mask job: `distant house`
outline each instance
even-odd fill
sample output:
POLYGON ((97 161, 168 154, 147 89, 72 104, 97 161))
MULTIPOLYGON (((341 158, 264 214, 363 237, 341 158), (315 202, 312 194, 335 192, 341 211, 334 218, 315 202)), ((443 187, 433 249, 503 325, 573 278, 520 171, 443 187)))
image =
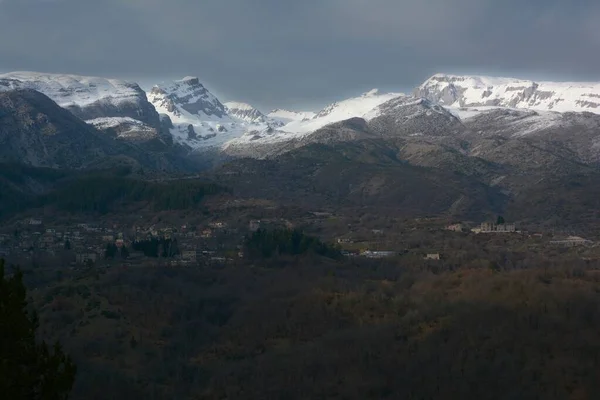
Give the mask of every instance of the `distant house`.
POLYGON ((574 236, 570 236, 566 238, 561 240, 554 240, 550 242, 551 244, 558 245, 566 247, 585 246, 587 246, 593 244, 593 242, 589 240, 580 237, 574 236))
POLYGON ((376 235, 383 235, 384 233, 384 231, 380 229, 372 229, 372 233, 376 235))
POLYGON ((376 259, 393 257, 397 255, 397 252, 393 251, 372 251, 368 250, 363 252, 360 254, 364 257, 376 259))
POLYGON ((352 239, 344 238, 338 238, 337 241, 337 243, 342 244, 346 244, 353 243, 352 239))
POLYGON ((261 225, 261 221, 259 220, 251 220, 249 223, 249 230, 252 232, 254 232, 260 229, 261 225))
POLYGON ((211 229, 204 229, 201 235, 202 238, 211 238, 213 236, 212 231, 211 229))
POLYGON ((39 220, 37 219, 32 218, 28 220, 28 224, 30 225, 37 226, 42 225, 42 220, 39 220))
POLYGON ((423 259, 428 260, 439 260, 441 259, 441 255, 438 253, 429 253, 431 254, 426 254, 425 258, 423 259))
POLYGON ((213 222, 209 224, 210 227, 216 229, 222 229, 226 227, 226 224, 223 222, 213 222))
POLYGON ((454 232, 463 232, 464 228, 463 224, 462 224, 458 223, 460 224, 455 224, 447 226, 446 229, 446 230, 454 232))
POLYGON ((516 233, 516 224, 497 224, 489 222, 483 222, 478 230, 474 230, 475 232, 480 233, 516 233))

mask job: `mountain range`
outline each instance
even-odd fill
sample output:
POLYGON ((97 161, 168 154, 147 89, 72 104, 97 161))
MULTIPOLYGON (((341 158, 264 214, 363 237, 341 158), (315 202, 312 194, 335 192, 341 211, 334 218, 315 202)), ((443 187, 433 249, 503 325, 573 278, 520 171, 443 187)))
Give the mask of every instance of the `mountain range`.
MULTIPOLYGON (((562 118, 554 112, 583 112, 600 113, 600 84, 539 82, 515 79, 436 74, 415 89, 411 96, 398 93, 381 93, 375 89, 359 96, 334 103, 317 112, 297 112, 278 109, 266 114, 244 102, 222 102, 215 96, 195 77, 187 77, 181 80, 156 85, 146 92, 137 84, 114 79, 28 72, 15 72, 0 75, 0 91, 19 89, 33 89, 44 94, 79 118, 103 131, 115 131, 120 138, 146 140, 159 137, 166 140, 172 140, 192 150, 250 146, 260 144, 296 140, 329 124, 356 117, 370 119, 376 116, 377 107, 393 99, 404 98, 403 103, 418 99, 423 99, 442 107, 463 120, 498 109, 530 110, 545 112, 539 123, 552 125, 562 118)), ((531 126, 526 132, 537 129, 531 126)))
POLYGON ((16 162, 39 167, 80 169, 123 164, 161 174, 196 173, 206 166, 229 163, 212 171, 216 179, 232 185, 248 196, 264 196, 294 203, 301 199, 311 204, 326 204, 326 200, 356 206, 390 207, 402 199, 404 208, 425 213, 447 209, 462 214, 504 212, 517 218, 529 218, 539 209, 539 215, 580 221, 600 204, 574 183, 600 182, 600 85, 525 81, 516 79, 435 74, 411 94, 370 92, 332 104, 317 112, 298 112, 278 109, 266 114, 245 102, 222 102, 194 77, 157 85, 145 92, 138 84, 111 79, 23 72, 0 75, 0 162, 16 162), (429 198, 437 198, 435 207, 427 206, 429 198), (414 195, 427 187, 428 196, 414 195), (258 164, 245 158, 263 160, 258 164))

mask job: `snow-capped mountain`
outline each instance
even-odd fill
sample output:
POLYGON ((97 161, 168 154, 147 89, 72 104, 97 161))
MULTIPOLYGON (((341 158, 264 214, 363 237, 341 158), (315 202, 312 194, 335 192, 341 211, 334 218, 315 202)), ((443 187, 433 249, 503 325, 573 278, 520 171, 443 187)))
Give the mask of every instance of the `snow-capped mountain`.
POLYGON ((456 132, 460 123, 483 114, 495 115, 492 110, 534 110, 540 114, 526 119, 527 124, 519 122, 510 126, 523 126, 521 134, 537 132, 539 126, 553 126, 563 120, 556 113, 589 111, 600 115, 600 84, 538 82, 507 78, 495 78, 476 76, 434 75, 408 96, 398 93, 382 93, 374 89, 359 96, 336 102, 315 113, 276 109, 266 115, 249 104, 241 102, 222 102, 194 76, 157 85, 146 93, 136 84, 115 79, 29 72, 14 72, 0 76, 0 91, 25 88, 39 91, 94 127, 126 140, 149 140, 157 137, 166 143, 171 139, 192 149, 256 147, 295 140, 299 143, 308 135, 326 126, 353 118, 363 118, 378 133, 385 131, 403 135, 445 135, 449 131, 456 132))
POLYGON ((230 117, 234 117, 246 122, 253 123, 267 123, 267 117, 261 112, 257 109, 250 105, 246 103, 236 102, 226 102, 224 104, 230 117))
POLYGON ((145 92, 135 83, 114 79, 73 75, 30 72, 14 72, 0 75, 0 91, 6 91, 16 89, 32 89, 43 93, 59 105, 85 121, 103 118, 102 126, 107 124, 114 128, 121 122, 126 122, 131 136, 136 134, 132 129, 131 119, 138 121, 137 125, 146 136, 152 129, 156 137, 160 124, 158 114, 153 106, 148 101, 145 92))
POLYGON ((383 93, 373 90, 358 97, 345 100, 329 105, 317 114, 310 112, 296 112, 284 110, 277 110, 265 115, 251 105, 240 102, 223 103, 200 83, 199 78, 189 77, 167 84, 157 85, 148 93, 148 97, 159 113, 167 115, 172 123, 171 133, 176 141, 189 146, 194 149, 213 147, 225 148, 234 145, 242 145, 259 141, 269 143, 289 140, 303 136, 332 123, 355 117, 362 117, 375 107, 400 95, 396 93, 383 93))
POLYGON ((205 118, 222 118, 227 114, 225 106, 211 93, 202 85, 197 77, 186 77, 181 80, 174 81, 167 84, 162 84, 154 86, 148 94, 149 100, 155 107, 159 113, 164 113, 170 116, 174 123, 178 119, 183 120, 187 118, 195 119, 199 116, 205 118))
POLYGON ((262 130, 268 127, 266 121, 260 121, 259 111, 248 105, 240 103, 229 103, 229 107, 220 102, 218 98, 200 83, 199 79, 195 77, 187 77, 183 79, 154 86, 148 94, 148 98, 160 114, 168 116, 171 122, 170 130, 175 141, 188 146, 193 149, 221 147, 227 142, 241 137, 250 130, 262 130), (252 119, 252 115, 258 118, 252 119))
POLYGON ((586 111, 600 114, 600 83, 540 82, 510 78, 499 78, 479 76, 463 76, 436 74, 430 78, 414 91, 415 97, 424 97, 445 107, 458 108, 487 107, 505 107, 519 109, 530 109, 544 111, 571 112, 581 112, 586 111))

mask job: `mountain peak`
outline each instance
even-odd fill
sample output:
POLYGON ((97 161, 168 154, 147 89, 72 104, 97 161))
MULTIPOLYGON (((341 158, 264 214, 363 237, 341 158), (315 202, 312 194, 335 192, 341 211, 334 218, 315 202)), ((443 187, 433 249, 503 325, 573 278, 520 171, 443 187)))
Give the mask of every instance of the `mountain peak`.
POLYGON ((150 100, 159 112, 169 115, 173 122, 178 119, 184 120, 183 122, 189 123, 190 119, 195 120, 200 115, 212 117, 221 118, 226 114, 225 108, 216 97, 203 86, 197 77, 188 76, 182 79, 154 86, 149 96, 150 100))
POLYGON ((379 89, 375 88, 374 88, 369 91, 362 94, 362 97, 370 97, 375 96, 379 94, 379 89))
POLYGON ((175 82, 185 83, 191 85, 200 85, 200 82, 198 77, 191 76, 187 76, 182 79, 175 82))
POLYGON ((249 104, 241 102, 225 102, 227 103, 223 103, 228 109, 233 110, 243 110, 247 111, 251 110, 255 110, 257 108, 255 108, 249 104))

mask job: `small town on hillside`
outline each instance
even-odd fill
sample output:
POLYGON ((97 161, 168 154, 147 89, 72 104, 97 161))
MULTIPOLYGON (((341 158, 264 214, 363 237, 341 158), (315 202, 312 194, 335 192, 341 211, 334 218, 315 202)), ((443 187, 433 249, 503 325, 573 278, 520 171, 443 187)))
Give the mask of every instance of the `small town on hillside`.
MULTIPOLYGON (((145 265, 153 262, 175 266, 218 265, 233 263, 243 257, 243 244, 245 236, 261 228, 294 228, 294 224, 284 219, 268 219, 229 223, 225 221, 213 220, 200 225, 182 224, 145 224, 143 218, 132 224, 122 224, 112 221, 97 224, 85 221, 64 225, 46 222, 41 218, 27 218, 14 223, 11 227, 0 232, 0 256, 21 263, 31 263, 52 260, 75 267, 81 266, 118 264, 126 266, 145 265)), ((384 240, 388 232, 383 229, 373 229, 357 234, 350 225, 344 235, 321 238, 337 245, 344 256, 377 259, 396 257, 416 252, 410 245, 397 247, 397 235, 384 240)), ((504 223, 503 219, 496 222, 485 222, 472 227, 465 223, 457 223, 441 226, 436 230, 465 235, 520 235, 527 238, 541 240, 549 246, 563 247, 596 246, 595 242, 578 236, 568 235, 553 236, 546 239, 544 233, 520 231, 514 223, 504 223)), ((436 261, 444 258, 444 254, 437 248, 419 246, 418 251, 424 260, 436 261)), ((331 213, 312 213, 316 221, 332 219, 331 213)))

